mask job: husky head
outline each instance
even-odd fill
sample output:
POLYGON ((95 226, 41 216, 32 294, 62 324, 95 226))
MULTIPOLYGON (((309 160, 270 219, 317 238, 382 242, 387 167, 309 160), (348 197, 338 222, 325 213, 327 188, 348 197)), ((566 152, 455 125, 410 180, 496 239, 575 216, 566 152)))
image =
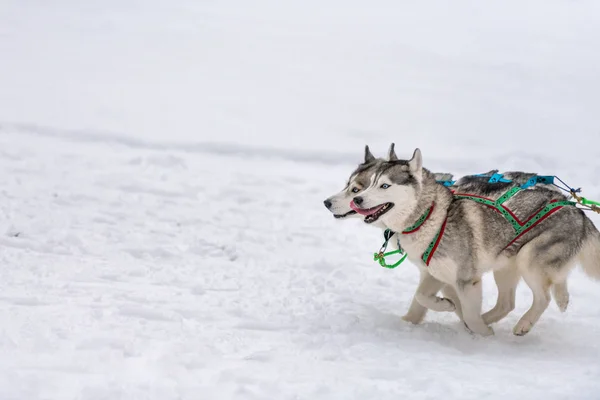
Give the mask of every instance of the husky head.
POLYGON ((416 208, 422 187, 423 173, 421 152, 417 147, 410 160, 398 160, 391 145, 389 161, 378 164, 367 187, 353 197, 350 207, 357 213, 365 217, 364 222, 371 224, 378 221, 387 226, 403 223, 404 219, 416 208))
MULTIPOLYGON (((366 189, 370 185, 372 176, 375 174, 378 168, 385 160, 381 158, 375 158, 367 145, 365 147, 364 160, 350 176, 344 189, 338 193, 331 196, 324 201, 325 206, 332 212, 335 218, 342 219, 350 217, 362 217, 357 212, 350 207, 350 204, 354 198, 366 189)), ((391 149, 393 153, 393 144, 391 149)))

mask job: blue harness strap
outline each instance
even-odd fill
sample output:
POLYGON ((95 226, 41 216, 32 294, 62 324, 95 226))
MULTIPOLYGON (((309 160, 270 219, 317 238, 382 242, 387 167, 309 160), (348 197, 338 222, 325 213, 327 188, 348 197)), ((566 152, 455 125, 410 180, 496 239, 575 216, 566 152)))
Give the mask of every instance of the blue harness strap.
POLYGON ((503 174, 497 173, 493 173, 491 176, 489 172, 485 173, 475 174, 471 176, 480 177, 489 177, 488 183, 496 183, 500 182, 505 183, 509 183, 513 181, 503 178, 503 174))
POLYGON ((498 173, 494 173, 490 178, 488 181, 488 183, 498 183, 496 182, 509 183, 513 181, 503 178, 503 174, 498 173))
POLYGON ((521 189, 525 189, 534 186, 539 183, 540 184, 554 184, 554 176, 535 176, 531 178, 525 183, 526 184, 521 185, 521 189))
POLYGON ((437 183, 441 184, 446 187, 449 187, 453 185, 457 181, 453 180, 438 180, 437 183))
MULTIPOLYGON (((525 189, 536 185, 537 184, 554 184, 554 176, 548 176, 536 175, 528 180, 526 183, 520 186, 521 189, 525 189)), ((485 174, 478 174, 472 175, 478 177, 489 177, 488 183, 496 183, 500 182, 504 183, 508 183, 512 182, 512 181, 503 177, 503 174, 497 173, 491 175, 485 174)), ((457 182, 454 180, 437 180, 436 182, 446 187, 451 187, 457 182)))

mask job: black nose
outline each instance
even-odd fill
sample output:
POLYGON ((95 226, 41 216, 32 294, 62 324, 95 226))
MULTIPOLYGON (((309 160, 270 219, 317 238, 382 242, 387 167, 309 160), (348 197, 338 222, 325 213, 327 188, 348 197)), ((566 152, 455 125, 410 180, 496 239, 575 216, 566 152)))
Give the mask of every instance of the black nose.
POLYGON ((363 203, 363 198, 359 196, 358 196, 353 199, 353 200, 356 205, 359 205, 363 203))
POLYGON ((325 200, 324 203, 325 207, 329 209, 331 208, 332 204, 333 203, 329 200, 325 200))

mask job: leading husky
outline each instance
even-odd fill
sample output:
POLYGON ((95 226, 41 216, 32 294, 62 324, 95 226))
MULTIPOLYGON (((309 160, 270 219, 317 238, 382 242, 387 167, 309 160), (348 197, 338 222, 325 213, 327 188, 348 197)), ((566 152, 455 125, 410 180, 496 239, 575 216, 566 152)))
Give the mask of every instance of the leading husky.
MULTIPOLYGON (((546 208, 552 211, 529 224, 529 228, 516 235, 514 227, 499 210, 468 198, 457 197, 447 188, 437 183, 433 174, 422 166, 422 154, 417 148, 410 160, 392 160, 380 163, 364 190, 352 199, 351 206, 354 211, 364 216, 367 223, 379 223, 395 232, 405 231, 426 214, 425 222, 420 225, 418 230, 402 236, 402 245, 412 263, 427 271, 433 277, 454 289, 459 300, 464 322, 471 331, 486 336, 494 333, 481 316, 482 290, 481 277, 487 270, 498 271, 515 266, 533 293, 533 304, 513 329, 515 334, 522 335, 530 331, 550 302, 549 289, 554 284, 564 285, 567 277, 576 262, 580 260, 585 273, 600 280, 600 232, 581 210, 570 205, 558 206, 563 199, 557 191, 539 188, 534 191, 524 190, 503 202, 515 218, 524 220, 546 208)), ((426 295, 427 291, 420 282, 417 292, 426 295)))
MULTIPOLYGON (((420 280, 421 290, 416 293, 412 301, 408 312, 401 319, 416 324, 420 323, 424 318, 428 309, 436 311, 455 311, 458 317, 462 320, 460 303, 454 290, 430 275, 426 269, 420 268, 421 275, 420 280), (441 298, 436 295, 441 288, 446 298, 441 298)), ((398 159, 392 143, 388 152, 388 160, 373 157, 368 145, 365 147, 364 160, 352 174, 343 190, 324 201, 326 207, 334 214, 335 218, 344 219, 362 216, 350 207, 350 203, 354 197, 368 186, 372 177, 380 166, 386 161, 394 161, 398 159)), ((520 276, 515 265, 493 272, 498 291, 497 303, 494 307, 483 315, 484 321, 488 324, 499 321, 514 309, 516 289, 520 276)), ((489 179, 499 171, 493 170, 485 174, 466 176, 450 186, 457 191, 483 195, 498 188, 507 189, 524 184, 537 175, 520 171, 506 172, 501 175, 511 181, 506 184, 506 179, 500 179, 502 186, 495 183, 489 183, 489 179)), ((569 296, 566 283, 560 283, 552 286, 554 298, 560 310, 564 312, 568 306, 569 296)), ((444 173, 434 174, 436 181, 448 181, 452 180, 452 174, 444 173)), ((396 247, 399 234, 395 233, 390 239, 389 244, 391 248, 396 247)), ((554 186, 540 183, 530 188, 543 187, 561 192, 554 186)), ((385 230, 385 228, 378 220, 370 224, 385 230)))
MULTIPOLYGON (((324 201, 324 205, 332 212, 335 218, 340 220, 352 218, 365 218, 350 207, 353 198, 368 187, 372 177, 381 165, 387 161, 398 160, 392 143, 388 153, 388 160, 377 158, 370 152, 369 145, 365 146, 364 155, 364 160, 351 174, 343 190, 324 201)), ((428 309, 436 311, 455 311, 458 317, 462 320, 460 304, 456 294, 451 286, 445 285, 433 277, 424 269, 420 269, 420 281, 424 290, 415 294, 408 313, 401 318, 404 320, 416 324, 420 323, 424 318, 428 309), (436 295, 440 288, 446 297, 442 299, 436 295), (426 287, 429 294, 423 294, 426 287)), ((399 242, 398 233, 389 238, 388 248, 397 250, 399 242)), ((505 308, 503 303, 510 303, 506 296, 501 296, 499 289, 499 299, 495 308, 501 311, 505 308)), ((387 227, 379 221, 374 221, 369 224, 384 231, 387 227)), ((436 178, 441 180, 451 179, 451 174, 437 174, 436 178)))
MULTIPOLYGON (((452 286, 446 285, 430 275, 426 269, 420 268, 421 290, 415 294, 407 314, 402 317, 403 320, 416 324, 420 323, 424 318, 428 309, 436 311, 455 311, 458 317, 462 320, 460 303, 452 286), (441 288, 446 298, 441 298, 436 295, 441 288)), ((374 157, 368 146, 365 145, 364 160, 352 174, 343 190, 325 200, 325 206, 334 214, 335 218, 344 219, 362 216, 350 207, 350 203, 354 197, 368 186, 372 177, 380 166, 386 161, 395 161, 397 159, 393 142, 388 152, 388 160, 374 157)), ((482 316, 487 325, 499 321, 514 309, 516 288, 520 278, 517 268, 513 264, 510 268, 494 271, 494 277, 498 290, 498 295, 496 305, 482 316)), ((494 170, 484 174, 467 176, 462 178, 451 186, 457 191, 483 195, 487 194, 490 190, 499 187, 494 183, 489 183, 488 179, 498 171, 494 170)), ((501 175, 511 180, 508 184, 502 182, 501 188, 509 188, 524 184, 537 174, 518 172, 506 172, 501 175)), ((554 298, 560 310, 565 312, 569 299, 569 295, 566 284, 553 285, 554 298)), ((436 181, 450 181, 453 174, 443 173, 434 174, 436 181)), ((389 240, 389 246, 393 248, 397 246, 399 234, 395 233, 389 240)), ((370 225, 385 229, 381 222, 376 221, 370 225)), ((560 193, 553 185, 540 184, 540 186, 555 190, 560 193)))

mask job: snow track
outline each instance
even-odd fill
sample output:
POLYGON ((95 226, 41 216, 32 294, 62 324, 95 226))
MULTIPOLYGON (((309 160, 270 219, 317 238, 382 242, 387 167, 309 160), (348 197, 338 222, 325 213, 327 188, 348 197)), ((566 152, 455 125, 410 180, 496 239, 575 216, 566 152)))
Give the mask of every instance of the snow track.
MULTIPOLYGON (((368 143, 377 157, 394 141, 399 157, 410 157, 415 147, 421 148, 426 168, 459 176, 496 169, 556 174, 571 185, 583 187, 585 197, 600 200, 598 114, 600 107, 600 4, 597 0, 467 1, 244 0, 216 1, 178 0, 1 0, 0 11, 0 400, 289 400, 486 399, 597 400, 600 396, 600 285, 575 270, 568 282, 571 296, 568 311, 562 315, 553 302, 529 335, 515 338, 511 329, 531 304, 532 294, 523 283, 517 290, 517 309, 495 326, 495 337, 472 337, 453 314, 429 313, 423 325, 411 326, 402 321, 417 284, 417 270, 407 262, 395 271, 381 268, 371 258, 381 244, 381 232, 356 221, 336 221, 322 204, 324 199, 341 188, 368 143)), ((492 308, 497 294, 490 275, 484 277, 484 311, 492 308)))
MULTIPOLYGON (((517 309, 495 327, 496 335, 486 339, 470 336, 452 314, 430 313, 422 326, 412 326, 401 321, 417 282, 416 269, 409 264, 393 272, 379 267, 369 257, 380 241, 380 233, 357 222, 335 222, 321 204, 324 197, 340 186, 354 163, 324 166, 318 163, 249 159, 167 150, 136 148, 112 142, 73 140, 0 130, 0 172, 5 178, 0 193, 0 325, 0 399, 323 399, 462 398, 563 398, 593 399, 600 387, 598 284, 587 280, 577 271, 569 282, 573 302, 563 315, 552 304, 528 337, 515 338, 510 330, 529 305, 532 296, 524 285, 519 286, 517 309)), ((485 309, 491 308, 496 294, 489 275, 485 282, 485 309)))

